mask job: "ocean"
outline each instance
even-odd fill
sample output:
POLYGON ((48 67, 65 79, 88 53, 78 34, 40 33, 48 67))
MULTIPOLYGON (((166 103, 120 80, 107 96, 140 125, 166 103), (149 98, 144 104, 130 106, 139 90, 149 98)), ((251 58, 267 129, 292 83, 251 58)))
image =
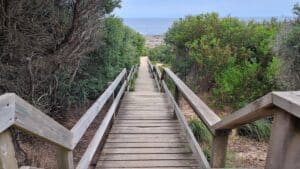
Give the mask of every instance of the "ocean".
MULTIPOLYGON (((165 34, 172 25, 174 21, 178 20, 180 18, 124 18, 123 20, 125 24, 133 29, 138 32, 144 35, 161 35, 165 34)), ((250 17, 248 18, 239 18, 242 20, 246 21, 246 22, 250 20, 255 20, 259 22, 263 21, 264 20, 269 20, 272 18, 270 17, 250 17)), ((275 17, 279 20, 282 20, 287 17, 275 17)))
POLYGON ((162 35, 168 31, 168 27, 169 28, 172 26, 173 22, 177 20, 176 18, 125 18, 123 20, 125 24, 138 32, 144 35, 162 35))

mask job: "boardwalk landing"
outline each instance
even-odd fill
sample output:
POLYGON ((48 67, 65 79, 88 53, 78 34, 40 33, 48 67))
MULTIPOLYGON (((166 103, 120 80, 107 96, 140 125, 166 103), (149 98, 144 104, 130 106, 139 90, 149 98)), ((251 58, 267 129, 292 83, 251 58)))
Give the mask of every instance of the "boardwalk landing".
POLYGON ((135 92, 126 93, 122 101, 118 114, 106 141, 96 168, 98 169, 109 168, 153 168, 158 169, 162 168, 167 169, 174 168, 178 169, 199 168, 187 141, 184 137, 181 130, 179 122, 174 117, 172 111, 164 94, 157 92, 153 79, 148 71, 147 60, 146 58, 141 58, 141 64, 139 70, 138 78, 136 81, 135 92))

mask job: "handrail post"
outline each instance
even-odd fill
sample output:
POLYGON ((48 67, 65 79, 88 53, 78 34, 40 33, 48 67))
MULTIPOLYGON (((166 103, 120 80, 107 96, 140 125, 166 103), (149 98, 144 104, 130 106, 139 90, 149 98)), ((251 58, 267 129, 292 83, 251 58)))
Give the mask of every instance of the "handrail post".
POLYGON ((274 118, 270 140, 269 147, 265 169, 293 169, 299 167, 299 160, 300 150, 299 146, 300 138, 299 123, 297 127, 297 123, 296 120, 300 120, 284 111, 279 111, 274 114, 274 118))
POLYGON ((60 147, 58 147, 57 153, 57 157, 58 169, 74 169, 73 158, 73 152, 64 148, 60 147))
POLYGON ((0 133, 0 169, 18 169, 17 160, 16 161, 14 146, 12 141, 11 134, 8 130, 4 131, 5 132, 0 133))
POLYGON ((213 140, 212 152, 211 165, 212 168, 224 168, 225 166, 227 149, 228 139, 230 132, 230 130, 218 130, 214 132, 216 133, 215 134, 213 140))
MULTIPOLYGON (((166 72, 165 74, 165 69, 163 69, 160 80, 161 85, 164 80, 165 76, 166 72)), ((161 87, 160 92, 165 92, 162 84, 161 87)))

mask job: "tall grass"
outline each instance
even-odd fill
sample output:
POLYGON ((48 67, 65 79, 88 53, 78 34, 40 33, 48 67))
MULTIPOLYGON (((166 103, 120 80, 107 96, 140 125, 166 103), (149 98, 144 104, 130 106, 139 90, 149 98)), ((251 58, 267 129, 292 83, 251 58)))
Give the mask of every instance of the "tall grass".
POLYGON ((239 128, 238 129, 238 134, 240 135, 249 137, 255 139, 259 141, 263 141, 268 139, 270 137, 271 129, 271 120, 269 119, 262 119, 249 124, 247 124, 239 128))
POLYGON ((208 162, 211 158, 211 152, 212 136, 210 132, 207 128, 202 121, 196 118, 189 120, 189 126, 198 142, 199 142, 202 148, 203 152, 208 160, 208 162))

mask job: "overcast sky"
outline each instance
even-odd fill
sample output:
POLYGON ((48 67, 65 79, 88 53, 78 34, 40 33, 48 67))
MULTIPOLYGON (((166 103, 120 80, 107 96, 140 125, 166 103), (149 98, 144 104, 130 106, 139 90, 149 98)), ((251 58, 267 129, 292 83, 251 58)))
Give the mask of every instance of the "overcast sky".
POLYGON ((273 16, 280 17, 284 17, 293 16, 292 9, 294 4, 300 1, 300 0, 122 0, 122 8, 115 10, 115 14, 123 18, 178 18, 183 17, 187 15, 191 15, 210 12, 218 12, 221 16, 225 16, 229 15, 239 17, 269 17, 273 16))

